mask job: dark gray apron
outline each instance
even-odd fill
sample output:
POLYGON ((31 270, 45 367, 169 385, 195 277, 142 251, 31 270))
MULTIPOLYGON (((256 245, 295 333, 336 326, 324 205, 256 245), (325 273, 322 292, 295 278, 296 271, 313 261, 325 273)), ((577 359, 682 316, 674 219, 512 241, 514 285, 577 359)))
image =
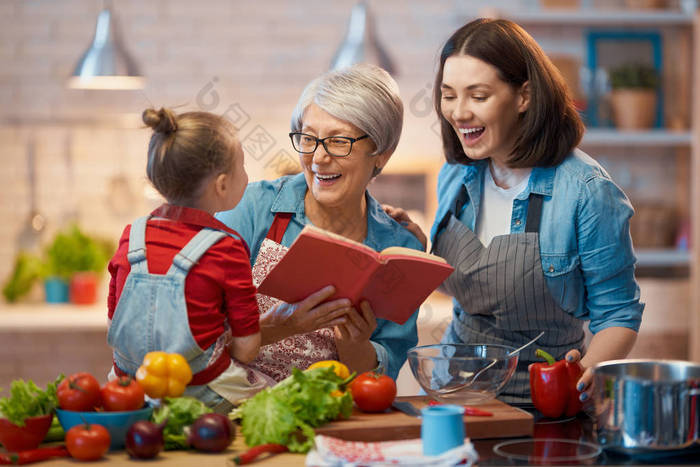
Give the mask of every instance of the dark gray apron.
POLYGON ((534 345, 521 351, 517 370, 499 398, 506 402, 530 402, 528 364, 538 360, 535 356, 535 349, 540 347, 560 359, 569 349, 583 350, 584 334, 581 321, 562 309, 550 295, 542 268, 539 246, 539 232, 543 195, 532 193, 529 198, 525 232, 495 236, 489 246, 485 248, 474 232, 463 224, 457 217, 468 197, 464 185, 452 210, 448 211, 440 222, 432 252, 442 257, 456 269, 442 285, 443 290, 455 297, 464 311, 454 311, 453 319, 442 339, 442 343, 497 344, 519 347, 542 331, 546 332, 534 345))

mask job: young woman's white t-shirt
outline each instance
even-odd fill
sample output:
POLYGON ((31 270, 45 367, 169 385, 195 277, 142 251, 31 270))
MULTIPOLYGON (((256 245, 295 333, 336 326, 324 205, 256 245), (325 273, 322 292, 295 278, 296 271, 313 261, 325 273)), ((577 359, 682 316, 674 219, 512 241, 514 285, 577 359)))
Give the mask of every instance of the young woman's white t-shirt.
POLYGON ((510 228, 513 204, 514 199, 526 189, 532 169, 499 169, 499 180, 510 188, 500 188, 494 180, 491 167, 485 171, 482 198, 479 214, 476 223, 476 235, 486 248, 494 237, 510 233, 510 228))

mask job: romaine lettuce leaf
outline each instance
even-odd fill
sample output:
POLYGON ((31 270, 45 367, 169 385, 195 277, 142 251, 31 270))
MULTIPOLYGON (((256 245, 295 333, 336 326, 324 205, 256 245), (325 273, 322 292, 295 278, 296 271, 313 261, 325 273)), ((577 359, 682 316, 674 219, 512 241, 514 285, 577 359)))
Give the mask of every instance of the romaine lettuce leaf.
POLYGON ((56 393, 57 387, 65 376, 61 374, 56 380, 47 384, 46 389, 42 391, 34 382, 30 380, 26 382, 22 379, 14 380, 11 384, 9 397, 0 398, 0 416, 6 418, 11 422, 19 426, 24 426, 26 418, 37 416, 46 415, 52 412, 58 405, 58 401, 56 393))
POLYGON ((313 428, 336 419, 340 416, 349 417, 352 411, 352 398, 349 392, 343 392, 352 377, 344 380, 337 376, 331 367, 303 371, 294 368, 290 377, 271 388, 265 389, 246 401, 231 414, 232 418, 241 420, 241 431, 248 446, 270 443, 284 444, 293 452, 307 452, 312 446, 314 434, 313 428))
POLYGON ((243 407, 242 416, 244 421, 241 430, 249 446, 268 443, 288 444, 292 433, 296 432, 300 427, 292 408, 281 398, 279 393, 275 393, 270 389, 265 389, 247 402, 243 407))

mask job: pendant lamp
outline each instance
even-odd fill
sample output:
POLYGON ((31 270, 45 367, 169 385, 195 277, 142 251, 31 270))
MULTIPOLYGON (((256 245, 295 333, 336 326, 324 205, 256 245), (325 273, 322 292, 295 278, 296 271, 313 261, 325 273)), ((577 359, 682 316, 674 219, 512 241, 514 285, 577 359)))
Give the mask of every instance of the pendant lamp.
POLYGON ((397 70, 392 61, 376 38, 373 19, 370 11, 365 1, 360 1, 353 7, 345 37, 332 59, 331 68, 333 70, 359 63, 370 63, 379 66, 395 76, 397 70))
POLYGON ((68 87, 76 89, 140 89, 144 87, 145 80, 139 71, 138 66, 126 50, 122 42, 116 19, 109 7, 105 7, 98 15, 94 38, 92 42, 77 64, 72 75, 67 82, 68 87))

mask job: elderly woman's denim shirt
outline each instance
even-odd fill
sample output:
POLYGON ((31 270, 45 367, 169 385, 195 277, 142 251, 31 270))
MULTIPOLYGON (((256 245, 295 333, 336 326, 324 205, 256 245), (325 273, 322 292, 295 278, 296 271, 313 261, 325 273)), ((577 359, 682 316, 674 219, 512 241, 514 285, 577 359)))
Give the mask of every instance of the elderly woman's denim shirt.
MULTIPOLYGON (((527 188, 514 200, 511 221, 511 233, 524 232, 530 192, 544 195, 539 240, 542 267, 550 293, 562 309, 583 320, 590 320, 589 329, 594 333, 613 326, 639 330, 644 305, 640 301, 640 292, 634 276, 635 259, 629 229, 629 220, 634 211, 628 199, 600 165, 582 151, 576 150, 557 167, 533 167, 527 188)), ((461 186, 466 186, 469 199, 458 217, 469 228, 474 230, 480 207, 484 172, 488 167, 488 161, 484 160, 471 165, 445 164, 438 177, 438 208, 435 222, 431 231, 431 239, 434 244, 439 222, 454 203, 461 186)), ((454 300, 455 313, 461 312, 461 306, 454 300)))
MULTIPOLYGON (((251 249, 251 266, 255 263, 261 245, 277 213, 282 212, 294 213, 282 240, 282 245, 289 247, 309 221, 305 214, 304 198, 308 188, 303 174, 282 177, 273 181, 262 181, 249 184, 241 201, 234 210, 217 213, 216 217, 243 237, 251 249)), ((392 378, 396 379, 400 369, 406 360, 407 350, 417 344, 416 312, 402 325, 381 319, 377 319, 377 327, 371 337, 371 342, 375 348, 378 361, 392 378)), ((411 233, 396 222, 384 212, 378 202, 367 193, 367 234, 364 244, 378 251, 391 246, 400 246, 422 250, 422 245, 411 233)))

